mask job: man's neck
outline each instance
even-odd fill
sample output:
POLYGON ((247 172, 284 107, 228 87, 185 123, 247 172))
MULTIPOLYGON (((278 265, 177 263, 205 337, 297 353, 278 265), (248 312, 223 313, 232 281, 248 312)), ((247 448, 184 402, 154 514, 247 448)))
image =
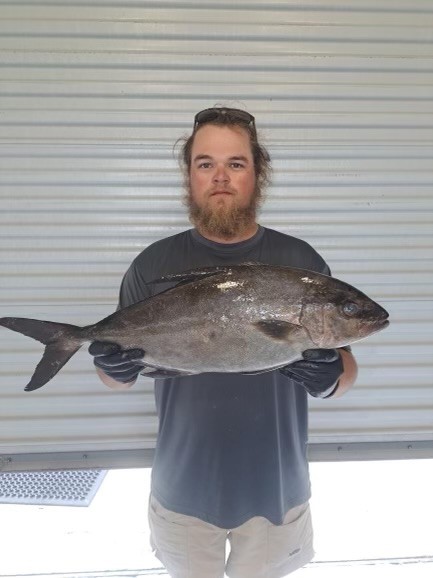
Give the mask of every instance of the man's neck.
POLYGON ((211 241, 219 243, 231 244, 240 242, 245 241, 253 237, 257 233, 259 225, 257 223, 253 223, 253 224, 244 230, 229 238, 220 236, 210 233, 204 229, 198 228, 198 232, 205 238, 211 241))

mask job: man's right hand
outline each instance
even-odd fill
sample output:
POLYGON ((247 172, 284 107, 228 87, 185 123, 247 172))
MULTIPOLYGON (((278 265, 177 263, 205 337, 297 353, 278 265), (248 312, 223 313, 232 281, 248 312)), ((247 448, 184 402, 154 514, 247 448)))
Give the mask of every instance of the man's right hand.
POLYGON ((109 377, 117 382, 124 383, 131 383, 135 381, 138 375, 143 369, 143 363, 139 361, 144 357, 145 352, 140 349, 123 350, 118 344, 108 342, 94 341, 89 347, 88 351, 94 358, 94 365, 105 373, 109 377))

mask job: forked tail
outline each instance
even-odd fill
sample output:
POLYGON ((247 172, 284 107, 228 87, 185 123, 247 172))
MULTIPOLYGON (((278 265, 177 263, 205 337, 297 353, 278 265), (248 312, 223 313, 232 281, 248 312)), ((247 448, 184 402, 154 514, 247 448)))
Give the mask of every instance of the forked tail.
POLYGON ((84 343, 85 339, 81 334, 82 330, 77 326, 52 322, 23 318, 5 317, 0 319, 0 325, 12 330, 23 334, 41 342, 46 345, 45 351, 41 360, 37 366, 31 379, 25 388, 25 391, 32 391, 41 387, 51 380, 84 343))

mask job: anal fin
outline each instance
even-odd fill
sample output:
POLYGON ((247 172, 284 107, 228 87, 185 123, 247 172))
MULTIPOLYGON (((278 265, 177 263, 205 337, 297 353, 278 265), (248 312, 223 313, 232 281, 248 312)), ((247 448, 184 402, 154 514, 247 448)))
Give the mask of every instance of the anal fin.
POLYGON ((165 378, 185 376, 191 374, 184 372, 175 370, 171 370, 160 368, 156 368, 151 366, 147 366, 139 373, 145 377, 156 378, 165 378))

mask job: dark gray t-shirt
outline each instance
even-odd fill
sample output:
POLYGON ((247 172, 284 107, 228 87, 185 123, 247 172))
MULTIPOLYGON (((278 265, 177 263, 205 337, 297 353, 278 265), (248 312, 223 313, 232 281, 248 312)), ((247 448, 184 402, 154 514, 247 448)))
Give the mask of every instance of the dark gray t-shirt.
MULTIPOLYGON (((307 456, 307 395, 304 389, 277 371, 256 375, 214 373, 155 380, 155 392, 159 423, 159 431, 152 473, 152 492, 166 509, 196 517, 223 528, 233 528, 256 516, 263 516, 275 524, 281 525, 285 512, 311 498, 307 456)), ((304 241, 261 226, 255 236, 247 241, 231 244, 215 243, 204 238, 195 230, 189 230, 154 243, 138 255, 127 272, 121 286, 119 306, 125 307, 167 289, 174 284, 153 284, 149 282, 167 274, 180 272, 197 267, 251 262, 298 267, 329 274, 329 269, 322 257, 304 241)))

